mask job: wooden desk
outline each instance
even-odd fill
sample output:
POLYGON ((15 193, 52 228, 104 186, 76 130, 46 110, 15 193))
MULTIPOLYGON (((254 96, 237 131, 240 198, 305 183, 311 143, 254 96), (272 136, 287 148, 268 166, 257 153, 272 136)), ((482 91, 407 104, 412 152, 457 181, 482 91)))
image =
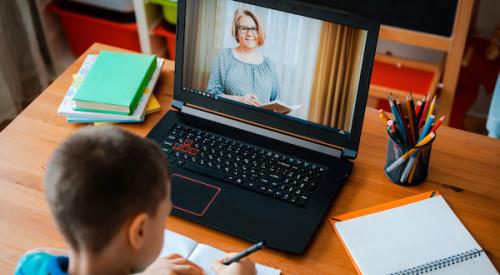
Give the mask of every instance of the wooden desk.
MULTIPOLYGON (((418 186, 407 188, 390 183, 383 174, 386 144, 385 132, 373 109, 367 109, 359 151, 352 174, 329 211, 329 216, 363 208, 426 191, 437 190, 442 193, 454 211, 486 252, 498 270, 500 268, 500 141, 483 136, 442 126, 433 147, 428 181, 418 186)), ((65 247, 65 243, 55 226, 44 197, 42 179, 45 165, 53 150, 69 135, 81 126, 65 122, 65 118, 56 114, 57 107, 71 83, 71 74, 76 73, 83 60, 81 56, 0 134, 0 274, 11 274, 19 257, 27 250, 37 247, 65 247)), ((354 269, 328 222, 326 217, 305 255, 298 256, 266 249, 253 255, 253 260, 282 269, 284 274, 335 274, 354 273, 354 269)), ((202 242, 227 251, 238 251, 248 246, 248 242, 175 217, 169 217, 168 228, 202 242)), ((156 91, 162 106, 162 112, 147 116, 146 121, 140 124, 119 125, 144 137, 170 107, 171 98, 166 92, 172 90, 173 78, 173 62, 168 61, 164 67, 156 91)), ((96 44, 86 53, 96 53, 100 50, 113 48, 96 44)))

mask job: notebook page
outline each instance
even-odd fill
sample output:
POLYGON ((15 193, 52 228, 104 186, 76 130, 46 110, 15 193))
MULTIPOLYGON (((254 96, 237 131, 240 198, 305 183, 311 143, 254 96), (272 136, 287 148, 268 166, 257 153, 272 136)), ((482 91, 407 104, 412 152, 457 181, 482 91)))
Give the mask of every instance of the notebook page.
MULTIPOLYGON (((211 263, 223 257, 226 253, 220 250, 210 246, 203 244, 199 244, 192 253, 188 259, 202 267, 204 270, 206 275, 216 275, 210 267, 211 263)), ((256 264, 257 275, 279 275, 281 272, 281 270, 275 269, 264 265, 256 264)))
POLYGON ((478 244, 458 219, 441 195, 431 198, 410 204, 341 222, 335 224, 338 231, 363 274, 386 274, 406 269, 431 262, 474 249, 481 249, 478 244))
POLYGON ((164 242, 162 250, 160 253, 159 257, 163 257, 169 254, 176 253, 181 255, 185 258, 188 258, 189 256, 198 244, 197 242, 185 236, 169 230, 164 230, 164 242))

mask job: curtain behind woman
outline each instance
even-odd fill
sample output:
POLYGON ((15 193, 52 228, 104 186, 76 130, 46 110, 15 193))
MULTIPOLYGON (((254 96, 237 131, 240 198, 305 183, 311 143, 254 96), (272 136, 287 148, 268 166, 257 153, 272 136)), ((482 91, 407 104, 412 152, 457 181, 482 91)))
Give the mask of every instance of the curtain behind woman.
POLYGON ((184 65, 183 72, 184 76, 183 85, 198 90, 206 90, 212 61, 222 47, 223 34, 219 31, 225 23, 225 18, 221 13, 225 13, 227 1, 211 0, 209 1, 191 1, 187 2, 187 13, 186 15, 185 52, 194 54, 184 56, 184 65))
POLYGON ((324 22, 321 31, 320 44, 317 58, 310 105, 309 116, 309 120, 346 131, 350 130, 356 95, 358 88, 362 58, 366 37, 366 31, 356 29, 341 25, 324 22))

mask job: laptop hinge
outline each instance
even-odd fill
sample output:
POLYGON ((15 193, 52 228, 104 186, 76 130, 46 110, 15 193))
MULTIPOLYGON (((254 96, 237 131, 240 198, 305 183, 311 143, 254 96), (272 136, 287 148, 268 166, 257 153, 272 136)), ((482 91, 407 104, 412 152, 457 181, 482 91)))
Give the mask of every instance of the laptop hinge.
POLYGON ((173 99, 171 104, 172 106, 173 107, 178 110, 181 111, 182 111, 183 105, 184 107, 184 102, 173 99))
POLYGON ((187 114, 219 123, 263 136, 304 148, 324 154, 339 158, 343 157, 343 150, 340 148, 335 148, 324 145, 303 139, 298 138, 275 131, 240 121, 223 116, 188 106, 189 105, 181 105, 183 108, 178 108, 172 101, 172 106, 177 108, 183 113, 187 114))
POLYGON ((345 158, 352 159, 356 158, 357 154, 357 151, 352 150, 348 149, 343 148, 345 149, 341 150, 343 151, 342 156, 345 158))

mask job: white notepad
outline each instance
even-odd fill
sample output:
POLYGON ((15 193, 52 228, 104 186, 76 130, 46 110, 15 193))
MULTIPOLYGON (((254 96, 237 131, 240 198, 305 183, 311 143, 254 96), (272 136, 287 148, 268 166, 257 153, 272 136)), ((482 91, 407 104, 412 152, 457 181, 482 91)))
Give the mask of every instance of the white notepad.
POLYGON ((383 211, 335 223, 336 229, 360 271, 365 274, 499 274, 485 253, 446 203, 442 196, 436 196, 431 198, 383 211))
MULTIPOLYGON (((216 275, 210 267, 211 263, 223 257, 228 253, 204 244, 201 244, 185 236, 166 229, 164 235, 164 245, 159 257, 162 257, 172 253, 176 253, 193 262, 203 268, 206 275, 216 275)), ((260 275, 277 275, 281 274, 281 270, 276 269, 266 266, 260 264, 256 264, 257 274, 260 275)))

